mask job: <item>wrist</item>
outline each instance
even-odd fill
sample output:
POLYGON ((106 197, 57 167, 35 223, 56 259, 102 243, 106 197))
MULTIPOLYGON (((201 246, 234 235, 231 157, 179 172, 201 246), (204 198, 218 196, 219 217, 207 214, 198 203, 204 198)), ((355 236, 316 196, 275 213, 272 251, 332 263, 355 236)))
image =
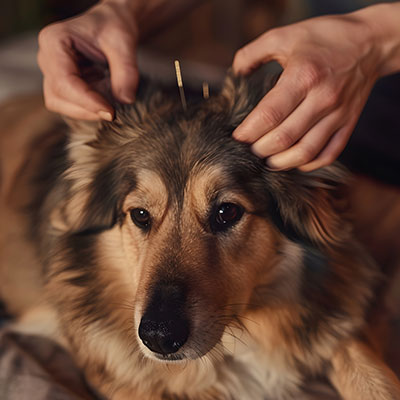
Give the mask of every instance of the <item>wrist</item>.
POLYGON ((360 20, 367 25, 371 36, 365 40, 370 40, 377 51, 379 55, 377 68, 379 77, 385 76, 393 73, 400 72, 400 2, 395 3, 386 3, 368 7, 355 12, 360 20))

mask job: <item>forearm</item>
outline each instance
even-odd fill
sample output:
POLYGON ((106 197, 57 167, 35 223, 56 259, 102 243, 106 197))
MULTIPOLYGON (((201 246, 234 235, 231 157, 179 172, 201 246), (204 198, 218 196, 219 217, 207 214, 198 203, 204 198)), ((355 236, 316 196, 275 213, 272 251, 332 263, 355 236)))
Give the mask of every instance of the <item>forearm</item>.
POLYGON ((138 27, 140 39, 142 39, 155 32, 167 26, 170 22, 184 14, 195 6, 205 1, 206 0, 102 0, 101 3, 116 7, 120 7, 123 12, 129 13, 135 20, 138 27))
POLYGON ((368 7, 355 12, 352 14, 364 22, 369 26, 371 33, 371 40, 373 40, 380 55, 379 59, 380 64, 378 70, 379 76, 383 76, 398 72, 400 72, 400 2, 386 3, 368 7))

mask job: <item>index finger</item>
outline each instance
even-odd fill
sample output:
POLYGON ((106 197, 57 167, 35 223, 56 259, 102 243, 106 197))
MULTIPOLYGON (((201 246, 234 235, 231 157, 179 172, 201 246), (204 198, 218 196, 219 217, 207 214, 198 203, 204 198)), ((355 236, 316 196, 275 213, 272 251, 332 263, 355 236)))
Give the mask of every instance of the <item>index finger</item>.
POLYGON ((58 48, 55 54, 50 57, 39 50, 38 58, 38 62, 45 75, 47 81, 51 88, 50 93, 47 93, 48 96, 62 99, 81 107, 89 112, 94 113, 104 118, 104 113, 108 113, 111 119, 114 111, 112 107, 99 93, 94 90, 81 78, 79 69, 75 61, 76 57, 72 50, 64 45, 58 48), (52 60, 57 60, 56 64, 52 60))
POLYGON ((288 66, 283 72, 277 83, 261 100, 238 127, 233 131, 233 136, 236 140, 243 141, 250 143, 254 142, 284 121, 297 107, 302 102, 306 95, 306 91, 303 85, 298 85, 297 74, 295 69, 288 66))

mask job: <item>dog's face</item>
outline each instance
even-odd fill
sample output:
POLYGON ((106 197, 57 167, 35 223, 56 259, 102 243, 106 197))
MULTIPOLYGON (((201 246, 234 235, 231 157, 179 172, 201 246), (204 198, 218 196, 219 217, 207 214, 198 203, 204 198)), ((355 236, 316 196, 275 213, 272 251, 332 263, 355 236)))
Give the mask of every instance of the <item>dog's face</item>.
POLYGON ((282 276, 282 262, 288 259, 287 243, 321 243, 333 240, 337 222, 326 194, 327 183, 336 181, 335 170, 308 175, 297 172, 269 173, 263 162, 250 153, 247 145, 236 142, 231 137, 232 131, 249 111, 261 94, 254 95, 246 84, 229 80, 221 95, 197 105, 187 112, 180 111, 179 105, 154 96, 143 105, 119 108, 117 121, 97 127, 74 127, 69 152, 69 166, 57 190, 58 200, 51 217, 56 234, 54 255, 49 268, 49 291, 60 309, 61 321, 67 331, 75 333, 75 341, 89 333, 94 337, 103 333, 113 343, 128 352, 138 351, 153 359, 168 361, 199 358, 212 351, 230 325, 240 323, 247 310, 262 307, 269 301, 287 301, 289 297, 297 295, 290 283, 294 276, 282 276), (317 206, 310 203, 317 195, 320 199, 317 206), (324 215, 322 223, 319 208, 324 215))
POLYGON ((254 196, 238 185, 234 170, 220 162, 196 162, 180 160, 178 152, 174 152, 173 159, 169 153, 165 159, 156 161, 168 167, 160 172, 157 167, 137 171, 135 175, 136 186, 125 198, 120 224, 121 238, 121 252, 128 256, 125 265, 133 277, 130 289, 135 321, 134 326, 144 353, 161 359, 174 360, 200 357, 212 349, 219 340, 226 325, 232 322, 249 304, 252 291, 277 257, 274 251, 278 238, 270 223, 259 215, 265 211, 254 200, 254 196))

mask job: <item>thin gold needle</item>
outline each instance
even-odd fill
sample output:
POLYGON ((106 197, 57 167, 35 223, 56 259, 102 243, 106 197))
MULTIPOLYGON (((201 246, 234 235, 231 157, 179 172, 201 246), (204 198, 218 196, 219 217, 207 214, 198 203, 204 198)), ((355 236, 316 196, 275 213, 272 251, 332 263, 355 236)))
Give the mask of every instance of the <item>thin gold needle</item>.
POLYGON ((182 78, 181 73, 180 64, 178 60, 175 60, 174 65, 175 63, 175 68, 177 80, 177 82, 180 94, 182 105, 183 108, 186 112, 187 108, 187 105, 184 91, 182 78))
POLYGON ((205 99, 209 99, 209 86, 207 82, 203 82, 202 86, 203 92, 203 98, 205 99))

